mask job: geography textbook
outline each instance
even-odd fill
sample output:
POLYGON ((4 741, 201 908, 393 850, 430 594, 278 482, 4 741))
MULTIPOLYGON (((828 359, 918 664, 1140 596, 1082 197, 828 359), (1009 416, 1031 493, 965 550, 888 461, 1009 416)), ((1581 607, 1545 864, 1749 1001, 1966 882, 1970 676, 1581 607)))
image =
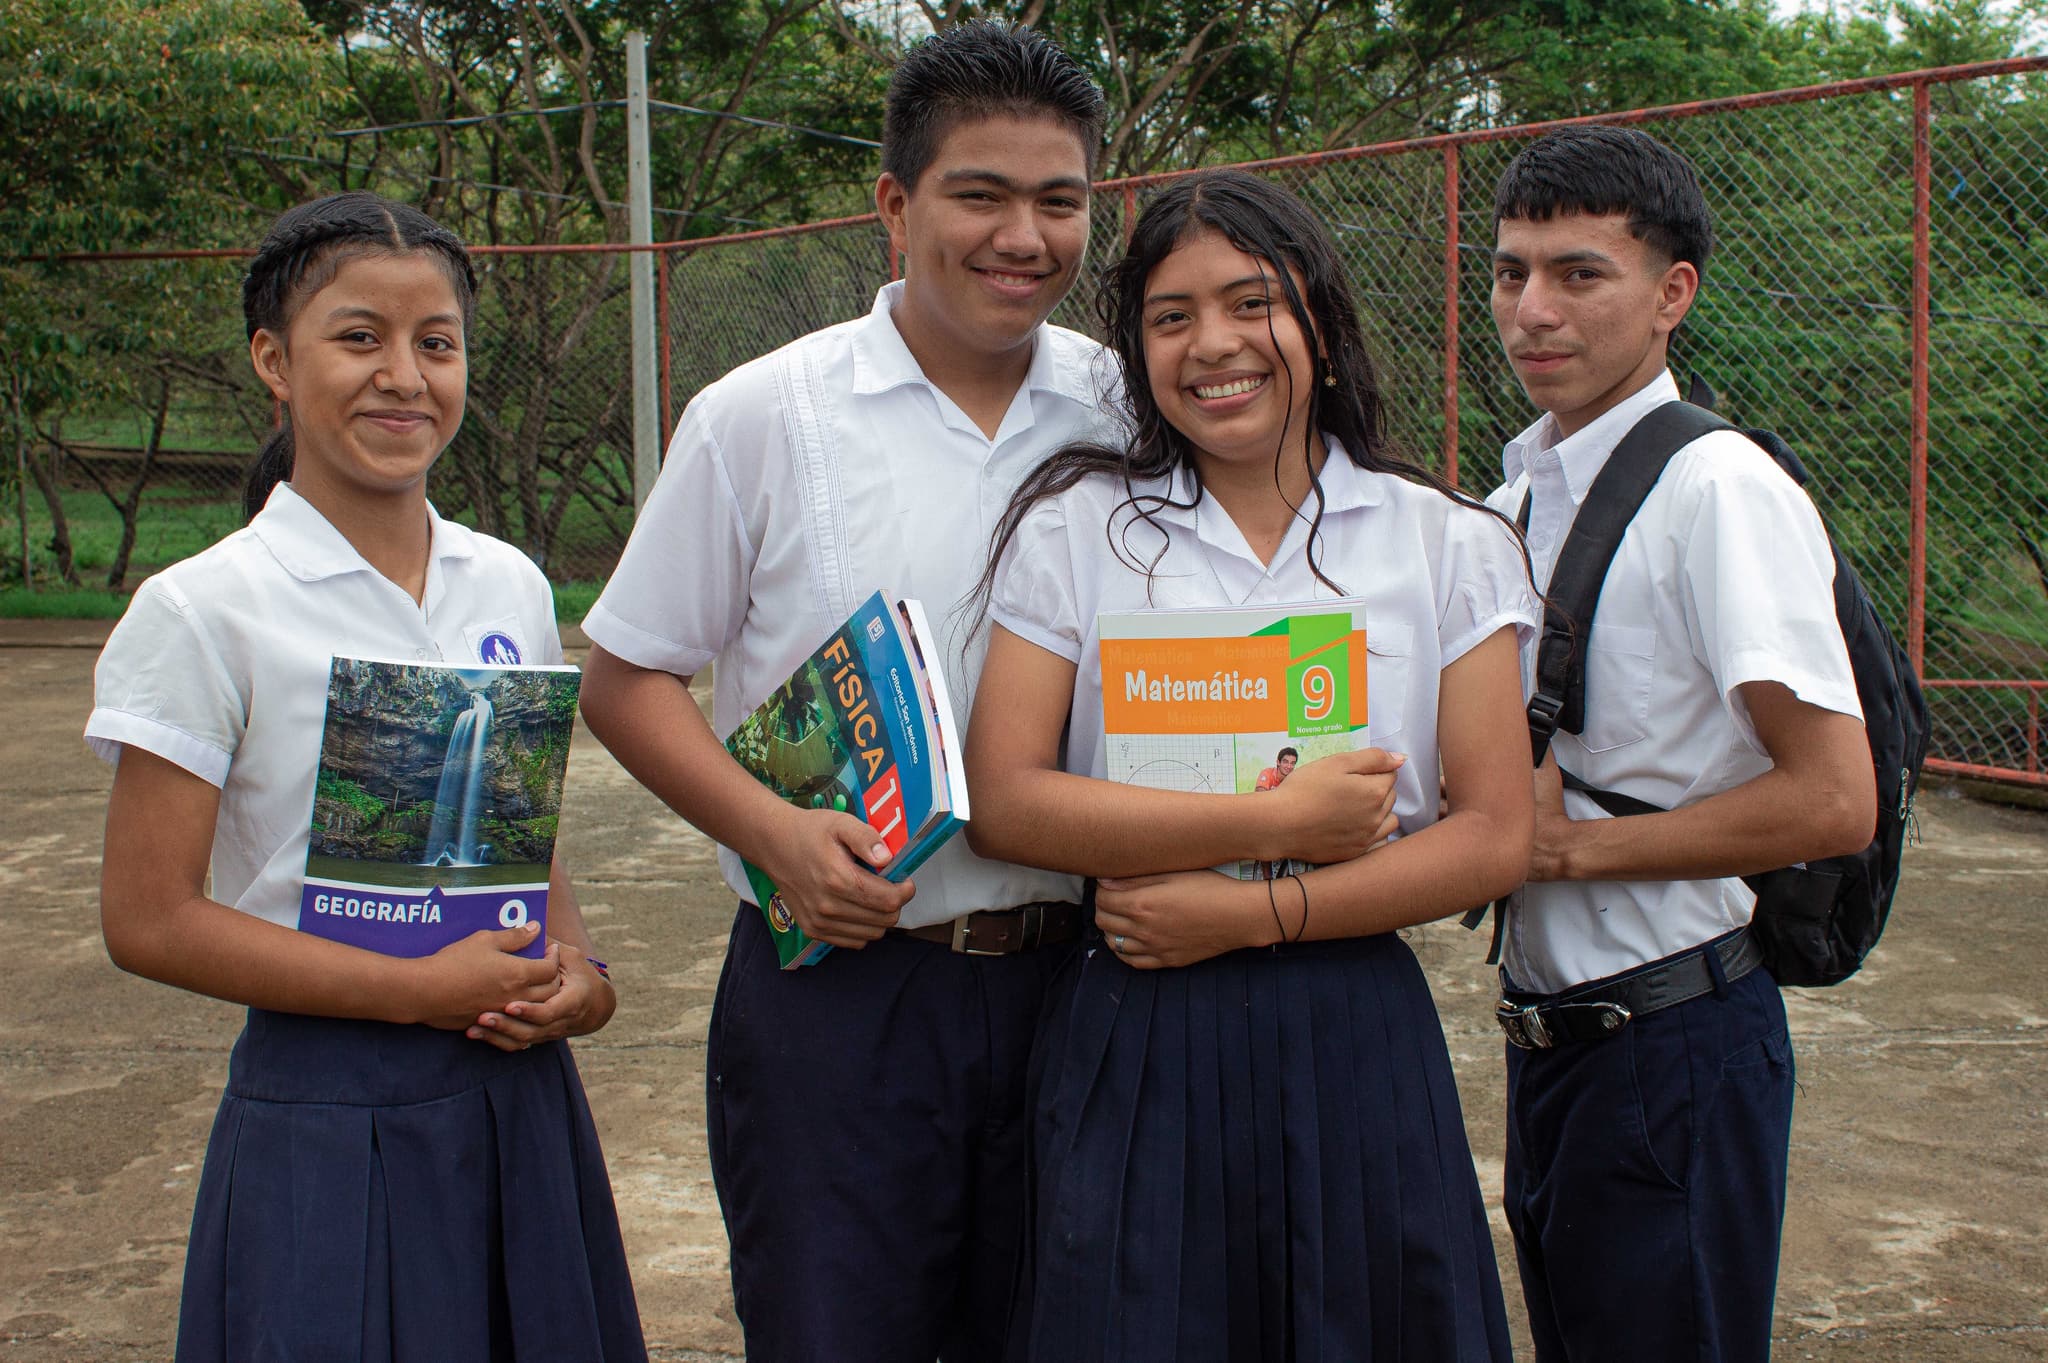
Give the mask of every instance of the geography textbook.
POLYGON ((393 956, 424 957, 476 931, 539 922, 542 929, 520 954, 537 958, 545 952, 548 884, 580 679, 575 667, 462 666, 335 657, 331 670, 299 923, 300 930, 393 956))
MULTIPOLYGON (((1366 638, 1362 601, 1344 599, 1326 602, 1212 609, 1170 609, 1103 613, 1098 617, 1107 778, 1151 788, 1196 792, 1245 793, 1276 789, 1299 763, 1367 746, 1366 638)), ((1215 868, 1238 879, 1271 879, 1309 868, 1306 863, 1243 861, 1215 868)))
MULTIPOLYGON (((969 812, 960 740, 934 634, 918 601, 904 600, 889 606, 878 591, 859 607, 773 694, 739 724, 724 745, 737 761, 779 797, 801 808, 839 810, 866 819, 892 854, 879 873, 894 883, 904 880, 966 822, 969 812)), ((747 862, 746 877, 769 925, 783 970, 811 964, 829 952, 830 944, 807 937, 765 873, 747 862)))

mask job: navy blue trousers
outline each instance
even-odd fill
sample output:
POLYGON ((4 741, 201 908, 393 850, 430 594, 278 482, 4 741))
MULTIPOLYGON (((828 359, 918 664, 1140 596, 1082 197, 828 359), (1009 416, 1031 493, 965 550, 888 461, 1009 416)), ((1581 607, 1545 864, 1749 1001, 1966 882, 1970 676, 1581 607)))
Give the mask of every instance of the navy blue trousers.
POLYGON ((1001 957, 972 957, 920 940, 888 936, 859 951, 837 950, 816 965, 782 973, 759 909, 740 904, 714 1006, 707 1059, 710 1151, 714 1178, 731 1241, 734 1296, 750 1363, 974 1363, 1000 1358, 1013 1307, 1027 1196, 1025 1085, 1032 1039, 1046 985, 1072 949, 1066 944, 1001 957))
POLYGON ((1782 999, 1769 971, 1760 968, 1714 993, 1635 1019, 1612 1037, 1544 1050, 1507 1052, 1508 1120, 1505 1197, 1539 1363, 1750 1363, 1768 1358, 1786 1180, 1795 1072, 1782 999))

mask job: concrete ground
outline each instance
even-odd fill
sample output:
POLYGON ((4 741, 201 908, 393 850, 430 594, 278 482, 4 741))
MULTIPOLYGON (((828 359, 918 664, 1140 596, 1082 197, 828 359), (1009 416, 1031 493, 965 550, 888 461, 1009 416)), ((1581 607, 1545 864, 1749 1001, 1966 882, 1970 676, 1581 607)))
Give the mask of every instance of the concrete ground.
MULTIPOLYGON (((1778 1359, 2015 1363, 2048 1357, 2048 823, 2048 817, 1928 790, 1890 933, 1867 969, 1843 987, 1788 995, 1801 1079, 1776 1333, 1778 1359)), ((79 743, 100 627, 0 621, 0 712, 11 736, 1 778, 0 896, 16 955, 0 1008, 0 1355, 29 1363, 167 1359, 198 1163, 236 1029, 239 1010, 118 973, 104 958, 94 899, 107 775, 79 743)), ((578 1043, 579 1061, 605 1143, 649 1342, 657 1360, 737 1360, 741 1344, 725 1285, 725 1242, 707 1169, 703 1128, 703 1039, 731 911, 709 846, 638 788, 587 734, 578 734, 561 837, 591 926, 621 985, 622 1008, 606 1032, 578 1043)), ((1411 934, 1437 990, 1483 1187, 1497 1199, 1503 1148, 1501 1058, 1481 940, 1445 924, 1411 934)), ((1515 1312, 1512 1256, 1496 1212, 1497 1241, 1515 1312)))

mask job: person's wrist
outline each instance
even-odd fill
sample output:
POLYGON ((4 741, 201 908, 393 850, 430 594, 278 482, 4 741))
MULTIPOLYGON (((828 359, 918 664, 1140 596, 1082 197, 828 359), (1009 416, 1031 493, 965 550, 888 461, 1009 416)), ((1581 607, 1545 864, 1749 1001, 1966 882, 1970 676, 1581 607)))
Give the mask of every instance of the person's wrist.
POLYGON ((1241 803, 1241 816, 1238 822, 1247 835, 1246 846, 1239 851, 1241 859, 1264 861, 1278 860, 1286 854, 1282 844, 1285 834, 1282 818, 1286 803, 1277 791, 1248 793, 1238 797, 1241 803))
POLYGON ((382 1010, 386 1021, 409 1025, 421 1024, 432 1014, 427 1001, 431 986, 429 961, 431 957, 395 958, 384 976, 389 991, 382 1010))

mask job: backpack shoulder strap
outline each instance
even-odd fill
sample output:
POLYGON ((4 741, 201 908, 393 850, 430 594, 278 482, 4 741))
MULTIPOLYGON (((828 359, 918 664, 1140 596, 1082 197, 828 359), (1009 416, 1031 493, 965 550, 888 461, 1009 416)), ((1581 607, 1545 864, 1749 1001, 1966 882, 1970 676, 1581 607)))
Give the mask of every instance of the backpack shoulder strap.
POLYGON ((1534 691, 1526 709, 1534 763, 1540 764, 1557 729, 1582 733, 1585 719, 1585 644, 1608 569, 1630 522, 1676 452, 1711 431, 1734 428, 1719 416, 1685 402, 1669 402, 1647 413, 1620 441, 1588 491, 1552 572, 1535 666, 1534 691))

